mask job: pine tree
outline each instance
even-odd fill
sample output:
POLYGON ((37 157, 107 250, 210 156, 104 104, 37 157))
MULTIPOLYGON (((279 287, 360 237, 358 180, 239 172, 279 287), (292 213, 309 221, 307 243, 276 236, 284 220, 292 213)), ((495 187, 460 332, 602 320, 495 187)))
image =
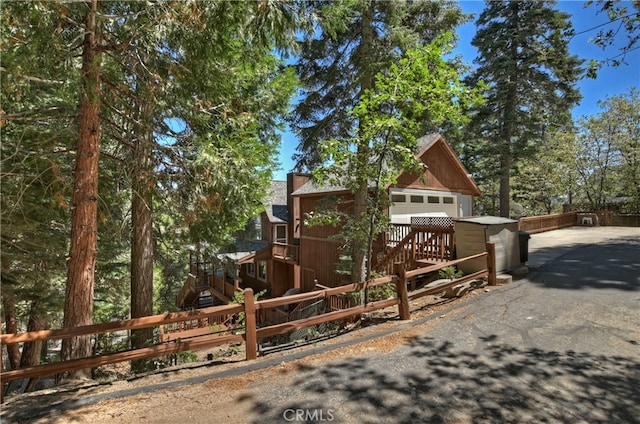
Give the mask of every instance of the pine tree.
MULTIPOLYGON (((320 143, 319 150, 325 165, 317 168, 314 174, 320 181, 327 181, 332 185, 346 187, 356 195, 352 213, 342 215, 342 230, 340 236, 345 240, 352 258, 351 276, 353 283, 371 279, 371 263, 374 239, 387 228, 388 220, 385 211, 389 201, 387 189, 403 171, 421 173, 423 164, 415 157, 418 147, 416 140, 422 135, 425 123, 438 127, 445 123, 461 126, 466 122, 465 109, 482 100, 477 89, 470 90, 461 83, 459 71, 455 65, 445 62, 442 58, 451 48, 451 34, 444 34, 429 45, 410 50, 386 71, 376 75, 375 88, 366 90, 362 95, 358 104, 349 115, 360 124, 359 133, 347 142, 339 140, 330 140, 320 143), (359 210, 359 201, 363 205, 359 210)), ((317 214, 315 218, 321 224, 327 215, 331 218, 338 216, 333 210, 326 214, 317 214)))
POLYGON ((443 32, 452 31, 466 19, 455 2, 447 1, 385 1, 351 0, 342 2, 324 1, 307 3, 307 13, 317 17, 317 33, 303 41, 296 69, 302 85, 301 99, 294 109, 290 121, 291 128, 300 141, 296 158, 298 170, 313 170, 320 162, 316 147, 319 141, 333 139, 347 139, 358 133, 357 124, 348 113, 358 104, 362 92, 374 86, 374 76, 399 60, 407 50, 428 44, 443 32))
MULTIPOLYGON (((348 146, 352 140, 361 139, 353 145, 357 158, 353 162, 367 163, 372 153, 360 123, 352 114, 367 90, 375 90, 375 75, 388 69, 409 50, 433 41, 444 31, 451 30, 463 21, 461 10, 452 2, 408 1, 389 2, 383 1, 355 0, 347 2, 316 2, 308 4, 309 12, 318 17, 318 35, 310 37, 303 43, 297 69, 303 88, 302 99, 294 109, 290 123, 292 130, 301 140, 298 147, 297 168, 301 170, 312 170, 322 163, 317 145, 324 141, 335 140, 348 146)), ((357 178, 349 184, 354 197, 352 214, 356 222, 365 221, 368 213, 368 180, 365 172, 356 172, 357 178)), ((351 280, 358 283, 366 274, 367 244, 354 243, 348 254, 351 258, 351 280)), ((425 127, 431 123, 425 121, 425 127)))
POLYGON ((476 140, 489 140, 483 155, 499 156, 500 216, 509 216, 510 204, 510 180, 512 171, 519 160, 535 155, 537 145, 543 138, 545 132, 570 120, 570 110, 581 98, 575 85, 581 74, 581 60, 569 54, 568 47, 571 24, 567 14, 552 9, 554 2, 546 1, 513 1, 499 0, 489 2, 477 21, 478 31, 471 43, 479 49, 478 66, 468 81, 471 86, 482 80, 489 86, 486 97, 486 102, 475 114, 469 133, 476 140))
MULTIPOLYGON (((72 180, 73 146, 78 139, 73 123, 77 116, 78 90, 75 53, 67 48, 67 43, 77 39, 77 35, 68 30, 63 17, 70 13, 64 6, 35 4, 33 8, 17 3, 3 4, 1 31, 3 46, 0 97, 4 108, 0 122, 2 129, 0 187, 3 193, 0 198, 2 263, 1 270, 3 305, 6 313, 13 316, 12 328, 24 331, 30 321, 33 325, 48 324, 42 319, 46 311, 59 311, 64 301, 64 276, 66 272, 65 254, 68 250, 70 198, 72 180), (15 303, 34 306, 14 311, 15 303)), ((34 364, 40 355, 26 355, 23 364, 34 364)), ((19 363, 14 351, 12 362, 13 367, 19 363)), ((58 314, 48 314, 51 318, 48 323, 54 322, 58 314)), ((38 351, 29 346, 26 351, 38 351)))
MULTIPOLYGON (((3 228, 3 281, 15 281, 17 298, 23 295, 24 279, 15 277, 19 272, 28 273, 30 264, 17 256, 28 258, 37 251, 32 242, 55 233, 46 227, 56 225, 53 213, 61 214, 63 223, 55 235, 67 233, 58 243, 45 246, 58 254, 66 249, 70 224, 67 214, 73 209, 72 242, 66 291, 65 327, 87 324, 93 320, 94 288, 102 289, 101 303, 111 304, 122 297, 110 284, 122 284, 122 253, 130 248, 126 237, 115 237, 114 222, 127 229, 129 206, 134 203, 133 267, 131 314, 148 314, 152 311, 153 243, 149 230, 160 221, 172 228, 157 226, 157 235, 189 234, 192 241, 219 246, 257 210, 271 176, 281 119, 294 92, 294 73, 283 64, 273 50, 288 51, 294 44, 298 10, 282 3, 216 2, 191 3, 173 2, 150 6, 145 3, 92 1, 85 3, 57 2, 3 5, 3 46, 2 99, 3 151, 2 220, 12 223, 3 228), (75 158, 76 190, 64 176, 70 175, 75 158), (31 215, 43 214, 20 225, 16 217, 31 215), (13 242, 16 260, 4 254, 13 242), (106 249, 97 257, 97 242, 106 249), (137 237, 137 229, 145 227, 144 235, 137 237), (106 232, 99 237, 97 222, 106 232), (37 199, 37 208, 32 207, 30 199, 37 199), (98 162, 105 177, 97 174, 98 162), (181 122, 178 130, 171 120, 181 122), (97 263, 105 268, 96 273, 97 263), (96 284, 96 274, 103 278, 96 284)), ((88 340, 69 340, 63 348, 63 359, 91 354, 88 340)), ((168 254, 185 264, 184 245, 168 254)), ((64 256, 55 271, 59 279, 65 272, 64 256)), ((144 344, 149 336, 140 337, 144 344)))

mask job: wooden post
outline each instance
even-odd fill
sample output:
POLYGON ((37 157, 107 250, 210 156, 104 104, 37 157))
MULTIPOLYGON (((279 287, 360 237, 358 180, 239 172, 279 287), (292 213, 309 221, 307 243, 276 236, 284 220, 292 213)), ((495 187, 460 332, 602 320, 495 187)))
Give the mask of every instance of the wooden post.
POLYGON ((495 245, 492 241, 488 243, 486 243, 487 254, 488 283, 489 286, 497 286, 496 271, 496 266, 495 245))
POLYGON ((398 306, 399 315, 401 320, 410 320, 410 315, 408 297, 405 274, 403 263, 396 263, 394 266, 396 275, 395 284, 396 285, 397 297, 399 301, 398 306))
POLYGON ((251 288, 247 288, 244 292, 245 322, 245 333, 246 355, 246 360, 252 360, 257 358, 256 310, 253 294, 253 290, 251 288))
POLYGON ((412 265, 414 264, 416 259, 419 257, 417 251, 418 247, 417 242, 418 233, 416 232, 415 231, 412 240, 411 250, 411 254, 408 260, 411 261, 412 265))

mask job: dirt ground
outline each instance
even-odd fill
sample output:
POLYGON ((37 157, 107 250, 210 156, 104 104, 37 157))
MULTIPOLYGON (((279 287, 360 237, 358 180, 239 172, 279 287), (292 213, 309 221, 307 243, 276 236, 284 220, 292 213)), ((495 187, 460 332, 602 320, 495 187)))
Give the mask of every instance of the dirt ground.
MULTIPOLYGON (((221 361, 193 363, 174 369, 167 369, 141 377, 106 383, 88 382, 9 397, 2 406, 2 423, 14 422, 46 424, 81 423, 99 424, 130 423, 173 423, 178 422, 201 423, 221 422, 230 423, 246 423, 253 414, 255 421, 255 411, 250 410, 249 402, 243 402, 253 392, 268 389, 268 384, 289 384, 297 370, 310 366, 319 366, 334 359, 352 357, 374 352, 388 352, 407 342, 443 316, 445 309, 491 290, 485 286, 475 290, 460 298, 447 299, 439 296, 427 296, 411 303, 411 319, 409 323, 397 320, 397 307, 379 311, 354 324, 351 330, 341 335, 287 351, 271 353, 250 362, 244 361, 243 349, 221 361), (411 324, 424 317, 434 317, 419 325, 411 324), (254 370, 245 370, 250 363, 254 370), (293 351, 297 359, 290 360, 293 351)), ((452 313, 461 313, 465 308, 456 308, 452 313)), ((199 352, 199 357, 206 357, 206 352, 199 352)))

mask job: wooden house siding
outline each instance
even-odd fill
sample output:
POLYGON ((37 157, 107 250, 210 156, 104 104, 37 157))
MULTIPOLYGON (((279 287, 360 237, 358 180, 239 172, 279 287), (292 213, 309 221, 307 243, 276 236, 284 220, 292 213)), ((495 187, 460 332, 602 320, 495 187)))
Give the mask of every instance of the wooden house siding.
POLYGON ((471 184, 466 172, 444 140, 440 143, 437 143, 422 154, 421 159, 426 166, 424 174, 406 173, 401 174, 397 182, 393 187, 409 188, 440 191, 457 192, 462 194, 475 195, 480 195, 478 188, 473 184, 471 184))
MULTIPOLYGON (((300 230, 303 218, 300 212, 300 198, 289 195, 287 201, 287 205, 292 217, 290 224, 289 233, 290 242, 296 244, 300 237, 300 230)), ((306 174, 299 174, 289 173, 287 180, 287 188, 289 194, 297 190, 303 185, 310 180, 310 176, 306 174)))
MULTIPOLYGON (((336 269, 339 258, 339 251, 340 243, 336 241, 325 239, 306 237, 301 238, 301 249, 300 265, 302 269, 311 269, 315 271, 314 277, 318 283, 330 287, 334 287, 340 284, 339 278, 336 273, 336 269)), ((301 283, 301 290, 306 291, 313 289, 314 284, 313 281, 309 281, 308 273, 303 275, 301 283)))
MULTIPOLYGON (((315 279, 320 284, 332 287, 339 285, 340 281, 336 273, 336 268, 339 258, 339 249, 341 242, 329 238, 339 233, 339 228, 332 226, 311 226, 305 225, 305 214, 318 209, 318 202, 322 200, 324 195, 314 196, 298 197, 301 216, 299 228, 300 258, 300 266, 302 273, 300 284, 302 291, 308 291, 313 289, 315 279)), ((340 206, 345 212, 352 204, 348 203, 340 206)))
MULTIPOLYGON (((315 279, 320 284, 330 287, 334 287, 343 284, 350 276, 336 273, 340 257, 340 242, 329 238, 338 233, 339 228, 328 226, 307 227, 303 224, 307 214, 318 210, 319 202, 329 196, 333 196, 345 201, 338 209, 348 213, 353 206, 353 195, 342 189, 333 187, 325 191, 321 188, 311 189, 301 184, 302 190, 292 197, 292 216, 294 223, 293 237, 298 238, 300 245, 300 286, 303 291, 312 290, 312 283, 308 280, 315 279)), ((466 210, 472 202, 472 196, 480 195, 480 191, 443 137, 437 133, 420 139, 421 149, 418 156, 426 166, 423 175, 403 173, 398 177, 397 183, 388 187, 388 194, 397 189, 414 189, 424 191, 424 195, 437 192, 457 199, 455 205, 463 202, 466 210)), ((384 254, 386 247, 381 236, 374 244, 373 261, 377 262, 378 257, 384 254)), ((454 216, 459 216, 459 206, 454 216)))
MULTIPOLYGON (((335 287, 349 280, 349 276, 336 272, 340 261, 342 242, 333 238, 341 229, 334 226, 306 226, 305 221, 311 212, 319 211, 320 203, 330 196, 345 201, 337 207, 343 212, 350 213, 353 207, 353 195, 342 187, 323 187, 312 183, 310 175, 290 173, 285 181, 274 182, 271 196, 265 205, 266 209, 261 216, 262 240, 274 242, 274 229, 276 225, 287 225, 286 244, 273 243, 274 249, 262 249, 246 259, 255 265, 256 276, 246 275, 247 264, 242 262, 240 273, 244 287, 252 287, 256 291, 267 286, 271 297, 283 295, 288 289, 299 288, 304 292, 313 290, 316 282, 324 286, 335 287), (267 261, 267 282, 257 279, 258 265, 262 261, 267 261), (280 248, 296 254, 279 254, 280 248)), ((473 196, 480 196, 480 191, 442 136, 438 134, 432 134, 418 139, 419 151, 417 155, 426 166, 423 175, 400 173, 396 184, 387 187, 388 195, 406 189, 410 203, 412 197, 425 196, 425 207, 430 202, 428 196, 448 197, 456 202, 440 202, 448 205, 447 211, 439 210, 407 208, 406 215, 445 212, 451 215, 462 216, 461 210, 471 210, 473 196), (450 210, 458 206, 455 214, 450 210)), ((377 262, 387 253, 388 247, 382 235, 374 244, 373 261, 377 262)), ((394 210, 385 209, 388 214, 394 210)))
POLYGON ((262 212, 260 217, 261 221, 261 239, 267 241, 272 241, 273 228, 273 224, 270 221, 266 213, 262 212))
POLYGON ((270 280, 271 290, 270 297, 276 297, 283 296, 287 290, 291 288, 290 280, 291 282, 293 279, 293 267, 281 261, 271 261, 270 280))

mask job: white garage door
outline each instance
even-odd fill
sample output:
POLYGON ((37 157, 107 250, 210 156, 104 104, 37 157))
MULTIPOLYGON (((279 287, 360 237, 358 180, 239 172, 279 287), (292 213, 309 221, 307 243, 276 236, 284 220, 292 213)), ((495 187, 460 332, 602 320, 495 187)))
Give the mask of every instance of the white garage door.
POLYGON ((390 217, 392 222, 396 223, 400 223, 404 221, 410 222, 410 216, 443 216, 458 217, 457 201, 457 197, 452 194, 429 193, 421 192, 391 191, 390 217))

